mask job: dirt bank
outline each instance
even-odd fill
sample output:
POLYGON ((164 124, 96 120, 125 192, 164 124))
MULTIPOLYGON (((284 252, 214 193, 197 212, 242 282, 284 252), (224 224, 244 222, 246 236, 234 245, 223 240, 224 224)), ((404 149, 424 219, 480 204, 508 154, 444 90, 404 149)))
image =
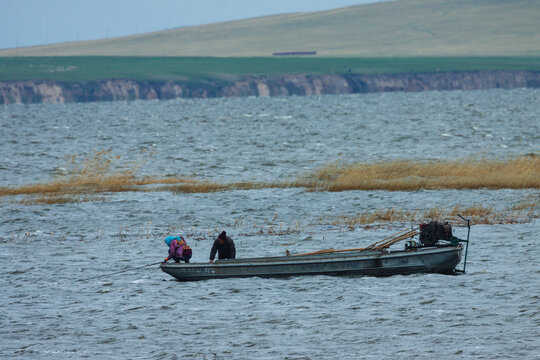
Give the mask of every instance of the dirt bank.
POLYGON ((198 98, 251 96, 272 96, 340 94, 404 91, 412 92, 436 90, 468 90, 502 88, 506 89, 517 88, 540 88, 540 72, 530 71, 476 71, 471 72, 402 73, 398 74, 372 74, 368 75, 356 74, 308 75, 244 76, 234 80, 209 80, 197 82, 179 81, 144 81, 125 79, 104 80, 83 82, 66 82, 42 80, 6 81, 0 83, 0 104, 27 103, 58 103, 153 99, 198 98))

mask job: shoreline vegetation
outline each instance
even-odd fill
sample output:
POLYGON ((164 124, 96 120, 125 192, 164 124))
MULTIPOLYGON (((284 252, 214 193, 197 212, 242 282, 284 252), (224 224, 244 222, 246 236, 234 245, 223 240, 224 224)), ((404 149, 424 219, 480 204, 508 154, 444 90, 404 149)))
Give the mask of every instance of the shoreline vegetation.
POLYGON ((121 79, 148 81, 178 80, 196 82, 202 82, 214 79, 230 80, 245 76, 265 76, 299 74, 384 74, 489 71, 540 71, 540 55, 534 56, 442 56, 420 57, 189 57, 102 56, 30 57, 0 57, 0 81, 46 80, 62 82, 80 82, 121 79))
POLYGON ((161 99, 260 96, 315 95, 403 91, 458 90, 529 88, 540 88, 540 56, 446 57, 401 57, 385 58, 307 57, 273 58, 269 57, 231 58, 199 57, 144 57, 77 56, 71 57, 0 57, 0 104, 37 103, 61 103, 107 101, 123 101, 161 99))
MULTIPOLYGON (((341 191, 364 190, 406 191, 451 189, 464 190, 487 189, 540 189, 540 157, 534 153, 507 159, 467 159, 436 161, 424 161, 402 160, 348 164, 336 162, 286 181, 266 182, 247 181, 239 182, 216 182, 183 177, 135 176, 142 164, 116 164, 121 160, 119 156, 114 156, 110 149, 101 151, 88 158, 80 160, 75 156, 70 157, 66 172, 47 182, 9 187, 0 187, 0 198, 10 198, 12 202, 29 205, 107 201, 107 195, 120 192, 148 192, 165 191, 188 194, 243 190, 302 188, 306 191, 341 191)), ((526 222, 539 217, 540 196, 532 196, 505 210, 498 210, 487 204, 468 206, 454 205, 449 208, 431 208, 418 211, 392 208, 366 212, 352 216, 342 216, 325 220, 320 223, 350 227, 375 223, 390 223, 435 218, 440 219, 444 218, 455 219, 458 213, 473 218, 476 223, 489 224, 526 222)))

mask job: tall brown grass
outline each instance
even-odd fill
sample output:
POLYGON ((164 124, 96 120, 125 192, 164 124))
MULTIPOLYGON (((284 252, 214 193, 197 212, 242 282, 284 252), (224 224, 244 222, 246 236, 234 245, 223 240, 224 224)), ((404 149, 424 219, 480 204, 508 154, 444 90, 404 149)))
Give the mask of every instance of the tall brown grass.
POLYGON ((524 211, 511 209, 501 210, 497 210, 491 206, 476 205, 468 207, 464 207, 456 205, 452 208, 448 209, 437 207, 430 208, 424 211, 402 210, 393 208, 368 211, 358 214, 350 216, 341 216, 330 218, 325 218, 319 219, 319 223, 340 226, 354 227, 360 225, 366 225, 378 223, 415 222, 426 222, 432 220, 445 221, 449 221, 457 225, 464 225, 464 223, 459 217, 459 215, 471 219, 473 224, 505 224, 524 223, 529 222, 533 219, 538 218, 540 214, 536 211, 522 212, 524 211))
POLYGON ((68 197, 77 195, 135 191, 169 191, 181 193, 205 193, 238 190, 249 190, 269 188, 305 188, 311 191, 380 190, 394 191, 411 191, 421 189, 477 189, 481 188, 494 189, 508 188, 515 189, 529 188, 540 189, 540 157, 533 154, 504 160, 463 159, 452 161, 419 161, 405 160, 369 163, 348 164, 334 163, 302 176, 293 181, 259 182, 255 181, 233 182, 216 182, 177 177, 146 176, 141 178, 135 176, 141 164, 120 164, 120 156, 114 156, 109 148, 84 159, 79 159, 75 156, 70 157, 70 165, 66 174, 55 178, 48 182, 31 184, 14 187, 0 187, 0 196, 26 195, 31 196, 49 196, 52 204, 55 196, 64 203, 68 197))
MULTIPOLYGON (((138 179, 134 176, 138 168, 137 164, 118 165, 121 156, 111 155, 111 149, 101 151, 87 158, 78 160, 77 156, 70 156, 66 173, 56 177, 51 181, 43 183, 37 183, 15 187, 0 187, 0 196, 8 196, 21 195, 48 196, 53 204, 56 196, 58 203, 69 202, 68 196, 113 192, 138 191, 147 191, 140 186, 158 184, 195 183, 195 180, 176 178, 145 177, 138 179)), ((32 201, 23 201, 23 203, 32 203, 32 201)), ((44 200, 36 202, 48 203, 44 200)))
POLYGON ((538 210, 540 207, 540 193, 537 193, 529 195, 527 197, 518 203, 514 205, 513 204, 512 210, 517 211, 524 211, 533 212, 534 210, 538 210))
POLYGON ((206 193, 239 190, 251 190, 275 188, 283 188, 298 187, 293 184, 288 182, 248 182, 250 181, 240 182, 222 183, 206 181, 184 181, 183 183, 170 186, 165 186, 157 189, 162 190, 171 191, 181 193, 206 193))
POLYGON ((504 160, 463 159, 452 161, 418 161, 406 160, 346 165, 335 163, 324 167, 299 179, 298 184, 308 188, 331 191, 358 190, 372 190, 411 191, 421 189, 477 189, 481 188, 494 189, 511 188, 509 189, 540 188, 540 156, 522 156, 504 160))
POLYGON ((540 157, 534 156, 523 156, 505 160, 491 160, 465 159, 453 161, 432 161, 428 162, 405 160, 371 163, 362 163, 349 165, 334 163, 302 176, 293 181, 281 181, 261 183, 255 182, 222 183, 214 182, 192 182, 161 189, 185 193, 259 189, 264 188, 288 188, 299 187, 315 191, 376 190, 399 191, 412 191, 420 189, 501 189, 505 188, 516 189, 532 188, 540 190, 540 157))
POLYGON ((87 202, 104 201, 106 197, 90 196, 70 196, 62 195, 58 196, 54 195, 42 195, 38 196, 25 197, 17 203, 29 205, 44 204, 55 204, 78 203, 87 202))

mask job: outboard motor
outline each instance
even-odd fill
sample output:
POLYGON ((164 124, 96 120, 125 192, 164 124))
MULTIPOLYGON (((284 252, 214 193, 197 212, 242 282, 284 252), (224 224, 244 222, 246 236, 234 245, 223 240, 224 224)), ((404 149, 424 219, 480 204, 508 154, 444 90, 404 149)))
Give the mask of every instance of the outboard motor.
POLYGON ((447 222, 443 223, 432 221, 426 224, 420 224, 420 234, 419 239, 423 246, 432 246, 436 245, 439 240, 451 241, 452 237, 452 232, 451 225, 447 222))

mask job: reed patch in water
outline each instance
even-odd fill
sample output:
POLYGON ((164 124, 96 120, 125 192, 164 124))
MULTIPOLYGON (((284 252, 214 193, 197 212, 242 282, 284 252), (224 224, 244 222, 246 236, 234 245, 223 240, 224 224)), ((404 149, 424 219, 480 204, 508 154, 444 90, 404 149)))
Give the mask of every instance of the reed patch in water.
MULTIPOLYGON (((78 162, 76 156, 70 157, 72 165, 64 175, 56 177, 51 182, 31 184, 15 187, 0 187, 0 196, 26 195, 31 196, 49 196, 51 205, 56 195, 59 202, 68 202, 67 198, 82 195, 137 191, 143 192, 154 191, 169 191, 177 193, 207 193, 238 190, 250 190, 276 188, 304 188, 310 191, 381 190, 394 191, 412 191, 420 189, 501 189, 505 188, 516 189, 532 188, 540 190, 540 158, 534 154, 503 160, 464 159, 453 161, 419 161, 405 160, 368 163, 348 164, 334 163, 302 176, 293 181, 258 182, 254 181, 230 182, 220 182, 200 180, 190 178, 149 176, 138 178, 135 175, 140 165, 134 164, 118 165, 119 156, 113 156, 110 149, 99 152, 89 158, 78 162)), ((22 203, 33 203, 31 199, 22 203)))
POLYGON ((520 210, 506 209, 508 210, 497 210, 491 206, 478 205, 466 207, 456 205, 452 208, 448 209, 437 207, 430 208, 423 211, 407 210, 393 208, 362 212, 362 213, 350 216, 340 216, 329 218, 323 218, 319 220, 319 224, 329 224, 337 226, 345 226, 353 228, 356 226, 369 225, 379 223, 414 223, 427 222, 431 220, 445 221, 449 221, 456 225, 464 225, 458 214, 470 219, 473 224, 504 224, 527 223, 539 217, 538 209, 537 207, 527 212, 520 210))
POLYGON ((105 197, 91 196, 68 196, 62 195, 58 196, 54 195, 46 195, 42 196, 38 196, 26 197, 16 203, 28 205, 47 204, 56 204, 77 203, 88 202, 105 201, 105 197))
POLYGON ((540 157, 532 154, 528 156, 522 156, 504 160, 465 159, 452 161, 420 161, 404 160, 369 163, 360 163, 350 165, 335 163, 323 167, 311 173, 304 175, 293 181, 220 183, 216 182, 194 182, 160 188, 166 190, 183 193, 203 193, 236 190, 245 190, 269 188, 305 188, 311 191, 381 190, 394 191, 412 191, 422 189, 479 189, 483 188, 492 189, 522 189, 529 188, 540 189, 540 157))
POLYGON ((482 188, 493 189, 509 189, 540 188, 540 157, 533 154, 532 156, 522 156, 504 160, 465 159, 452 161, 419 161, 405 160, 345 165, 337 163, 331 164, 301 178, 296 182, 307 188, 318 190, 336 191, 353 190, 371 190, 412 191, 420 189, 478 189, 482 188))
POLYGON ((143 187, 147 185, 164 184, 194 183, 194 180, 172 177, 156 177, 148 176, 136 179, 135 174, 140 166, 136 164, 118 164, 120 156, 111 155, 111 149, 98 152, 87 158, 80 160, 75 155, 67 157, 69 161, 63 174, 55 177, 52 181, 44 183, 38 183, 14 187, 0 187, 0 196, 29 195, 36 198, 23 199, 21 203, 33 204, 38 203, 56 203, 79 202, 80 195, 134 191, 149 191, 143 187))
POLYGON ((524 199, 518 203, 512 206, 512 210, 517 211, 526 211, 533 212, 534 210, 538 210, 540 207, 540 193, 535 193, 537 194, 533 194, 529 195, 524 199))
POLYGON ((240 182, 222 183, 206 181, 194 182, 186 182, 170 186, 161 187, 155 190, 170 191, 180 193, 207 193, 238 190, 251 190, 277 188, 287 188, 298 187, 288 182, 278 182, 274 183, 268 182, 248 182, 250 181, 240 182))

